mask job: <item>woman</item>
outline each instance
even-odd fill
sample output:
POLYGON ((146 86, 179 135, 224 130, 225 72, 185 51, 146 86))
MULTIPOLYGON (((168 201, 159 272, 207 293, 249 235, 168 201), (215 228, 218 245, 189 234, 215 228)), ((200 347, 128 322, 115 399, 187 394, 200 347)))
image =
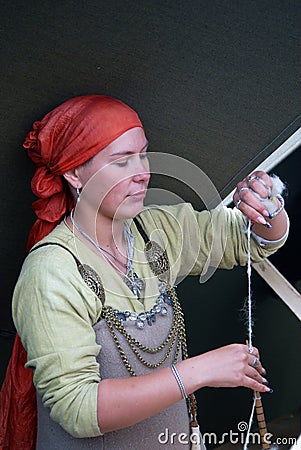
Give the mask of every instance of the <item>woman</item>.
POLYGON ((281 197, 275 198, 270 213, 262 200, 270 196, 272 179, 262 171, 238 184, 234 197, 237 208, 196 212, 188 205, 144 208, 143 203, 150 177, 147 149, 148 143, 140 120, 135 112, 120 101, 105 96, 91 95, 71 99, 59 106, 34 125, 34 130, 27 136, 24 145, 37 167, 32 183, 33 192, 40 198, 33 205, 38 218, 30 234, 28 246, 30 251, 25 261, 14 292, 13 313, 16 328, 27 353, 26 367, 34 372, 33 382, 37 391, 38 421, 37 445, 31 448, 111 449, 162 448, 162 434, 167 429, 174 437, 163 445, 174 449, 189 445, 189 424, 186 401, 188 396, 204 386, 219 387, 243 386, 262 392, 269 392, 257 348, 251 353, 246 345, 234 344, 187 359, 183 317, 174 287, 177 278, 190 274, 198 275, 202 272, 212 250, 212 216, 227 234, 224 253, 218 267, 229 268, 246 262, 247 239, 245 232, 247 217, 253 222, 252 259, 257 261, 271 254, 284 243, 288 230, 288 222, 281 197), (154 238, 154 230, 164 232, 164 239, 154 238))

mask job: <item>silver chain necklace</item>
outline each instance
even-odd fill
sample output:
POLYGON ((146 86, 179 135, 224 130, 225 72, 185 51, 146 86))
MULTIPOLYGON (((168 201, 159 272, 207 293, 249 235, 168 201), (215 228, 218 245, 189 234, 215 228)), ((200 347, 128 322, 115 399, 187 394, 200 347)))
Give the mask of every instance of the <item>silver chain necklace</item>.
POLYGON ((70 214, 70 219, 73 225, 80 234, 86 239, 99 251, 103 258, 113 266, 121 275, 123 280, 137 298, 137 299, 141 301, 141 295, 145 288, 145 283, 143 279, 139 278, 134 269, 132 263, 134 244, 134 237, 130 231, 128 224, 125 225, 124 233, 125 233, 126 246, 128 258, 127 263, 123 263, 120 259, 110 252, 97 244, 88 234, 84 232, 75 220, 73 215, 75 210, 73 208, 70 214), (115 264, 114 260, 118 261, 120 265, 121 265, 127 269, 126 274, 115 264))

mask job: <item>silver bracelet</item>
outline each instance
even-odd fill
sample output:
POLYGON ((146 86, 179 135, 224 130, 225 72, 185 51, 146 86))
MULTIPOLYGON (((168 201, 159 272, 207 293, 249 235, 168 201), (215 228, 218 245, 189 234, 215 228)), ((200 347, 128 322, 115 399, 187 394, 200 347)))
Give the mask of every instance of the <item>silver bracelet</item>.
POLYGON ((171 369, 176 380, 180 389, 183 398, 185 401, 188 397, 188 396, 185 389, 184 385, 176 367, 173 363, 171 366, 171 369))
POLYGON ((280 203, 280 205, 278 209, 272 213, 269 214, 269 218, 273 218, 280 214, 284 208, 285 204, 285 202, 283 198, 280 194, 278 194, 274 197, 277 198, 280 203))

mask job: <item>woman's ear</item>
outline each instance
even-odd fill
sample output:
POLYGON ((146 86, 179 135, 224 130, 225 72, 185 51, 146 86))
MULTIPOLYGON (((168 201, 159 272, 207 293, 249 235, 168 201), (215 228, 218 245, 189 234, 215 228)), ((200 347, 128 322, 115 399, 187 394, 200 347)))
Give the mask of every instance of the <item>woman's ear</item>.
POLYGON ((77 168, 73 168, 75 169, 72 169, 63 174, 63 176, 70 185, 74 188, 81 188, 82 186, 81 180, 80 180, 77 168))

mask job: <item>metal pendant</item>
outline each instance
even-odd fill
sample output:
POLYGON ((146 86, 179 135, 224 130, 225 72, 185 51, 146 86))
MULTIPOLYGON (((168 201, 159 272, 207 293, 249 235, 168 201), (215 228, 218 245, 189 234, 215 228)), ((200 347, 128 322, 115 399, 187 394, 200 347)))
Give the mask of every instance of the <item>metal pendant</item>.
POLYGON ((143 279, 139 278, 137 274, 132 270, 129 270, 126 275, 126 276, 124 280, 126 284, 137 298, 139 300, 141 300, 142 294, 145 288, 145 282, 143 279))

